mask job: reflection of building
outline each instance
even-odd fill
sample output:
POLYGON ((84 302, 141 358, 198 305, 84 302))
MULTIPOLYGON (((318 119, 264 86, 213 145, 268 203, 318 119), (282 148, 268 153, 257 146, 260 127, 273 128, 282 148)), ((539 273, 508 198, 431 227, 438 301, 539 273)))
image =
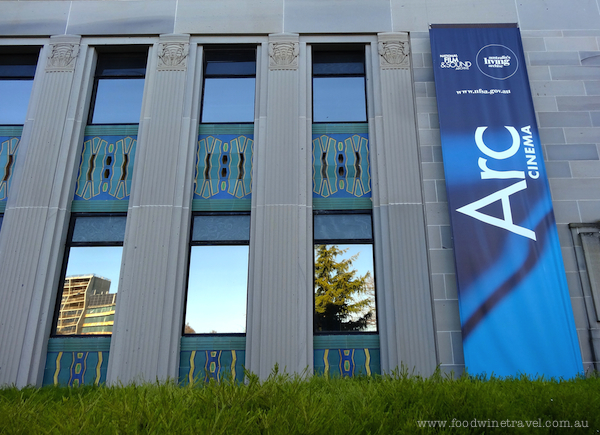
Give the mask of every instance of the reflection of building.
POLYGON ((66 276, 64 283, 64 288, 56 331, 58 335, 103 334, 110 334, 112 331, 117 293, 109 293, 111 281, 105 278, 93 275, 66 276))

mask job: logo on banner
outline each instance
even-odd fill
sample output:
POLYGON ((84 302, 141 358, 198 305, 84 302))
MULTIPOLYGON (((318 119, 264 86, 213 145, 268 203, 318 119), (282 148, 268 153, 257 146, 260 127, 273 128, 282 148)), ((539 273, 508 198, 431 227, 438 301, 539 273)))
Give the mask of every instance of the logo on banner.
POLYGON ((442 68, 447 68, 457 70, 469 70, 472 64, 470 61, 460 61, 457 54, 444 54, 439 56, 442 60, 440 66, 442 68))
POLYGON ((497 44, 489 44, 480 49, 477 55, 476 62, 478 68, 482 73, 488 77, 499 80, 504 80, 509 78, 515 74, 518 69, 518 62, 517 55, 509 48, 503 45, 497 44))

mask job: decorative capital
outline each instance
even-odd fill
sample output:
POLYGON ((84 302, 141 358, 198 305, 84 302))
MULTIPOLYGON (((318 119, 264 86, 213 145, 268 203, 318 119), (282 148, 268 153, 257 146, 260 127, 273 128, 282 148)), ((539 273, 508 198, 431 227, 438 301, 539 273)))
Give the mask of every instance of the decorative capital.
POLYGON ((269 55, 270 59, 269 66, 271 70, 293 70, 298 69, 298 64, 299 44, 296 42, 271 42, 269 45, 269 55))
POLYGON ((378 50, 380 57, 380 69, 408 69, 410 66, 410 47, 407 34, 397 33, 388 33, 386 34, 379 34, 378 50))
POLYGON ((158 71, 185 71, 187 68, 187 61, 189 50, 189 44, 178 42, 166 42, 159 44, 158 58, 158 71))
POLYGON ((46 67, 46 72, 70 72, 74 71, 76 61, 79 51, 79 44, 71 43, 56 43, 51 45, 51 54, 49 55, 46 67))

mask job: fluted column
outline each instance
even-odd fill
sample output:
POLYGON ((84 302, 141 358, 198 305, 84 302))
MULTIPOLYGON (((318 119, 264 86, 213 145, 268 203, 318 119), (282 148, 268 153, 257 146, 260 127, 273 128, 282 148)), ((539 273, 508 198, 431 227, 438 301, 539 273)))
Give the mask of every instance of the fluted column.
POLYGON ((301 373, 308 368, 312 374, 313 358, 312 333, 312 218, 310 189, 310 108, 307 104, 307 82, 309 78, 305 45, 299 44, 297 35, 278 34, 270 36, 268 46, 263 48, 261 61, 262 69, 258 78, 261 91, 257 120, 258 125, 253 166, 253 186, 247 333, 246 367, 264 379, 277 363, 280 371, 291 373, 301 373))
POLYGON ((389 372, 402 365, 422 375, 430 375, 436 367, 436 352, 427 256, 424 211, 418 150, 408 35, 404 33, 385 33, 378 35, 378 46, 372 50, 371 58, 374 68, 374 118, 370 119, 370 129, 374 134, 372 156, 374 186, 373 191, 374 208, 373 212, 375 256, 382 371, 389 372))
POLYGON ((84 104, 89 78, 83 71, 91 69, 92 51, 81 45, 79 36, 63 35, 50 38, 49 43, 42 49, 37 69, 26 122, 24 128, 0 238, 0 370, 0 385, 14 384, 19 387, 41 384, 47 344, 54 312, 58 284, 76 168, 75 160, 79 154, 83 130, 82 121, 84 104))
POLYGON ((107 377, 108 384, 163 380, 177 377, 179 364, 179 344, 182 328, 190 216, 192 180, 198 120, 198 101, 201 90, 201 77, 195 77, 195 66, 199 53, 195 45, 189 44, 189 35, 162 35, 157 43, 151 48, 145 90, 124 244, 123 261, 107 377))

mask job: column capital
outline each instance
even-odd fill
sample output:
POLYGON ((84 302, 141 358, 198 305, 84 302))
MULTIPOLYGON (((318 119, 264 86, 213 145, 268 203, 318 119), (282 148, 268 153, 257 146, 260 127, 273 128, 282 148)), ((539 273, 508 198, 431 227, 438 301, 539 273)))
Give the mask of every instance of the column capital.
POLYGON ((189 51, 189 42, 190 36, 183 34, 165 34, 160 36, 158 47, 158 58, 157 71, 183 71, 187 70, 187 62, 189 51))
POLYGON ((269 70, 298 70, 299 41, 299 35, 288 33, 282 33, 269 35, 269 70))
POLYGON ((57 35, 50 38, 50 53, 46 65, 46 72, 73 72, 75 67, 77 57, 79 53, 79 45, 81 40, 81 36, 73 35, 57 35))
POLYGON ((407 32, 387 32, 387 33, 378 33, 378 50, 380 61, 380 69, 406 69, 410 68, 410 46, 407 32))

